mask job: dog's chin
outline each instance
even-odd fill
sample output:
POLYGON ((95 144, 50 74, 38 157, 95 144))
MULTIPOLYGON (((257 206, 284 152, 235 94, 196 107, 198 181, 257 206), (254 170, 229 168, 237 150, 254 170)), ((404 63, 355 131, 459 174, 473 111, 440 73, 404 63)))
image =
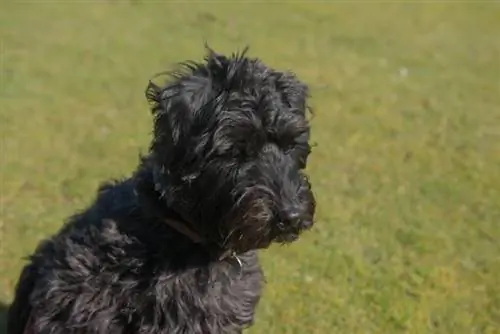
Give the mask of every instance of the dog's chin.
POLYGON ((289 244, 298 240, 302 233, 309 229, 312 224, 305 228, 296 228, 285 231, 277 231, 275 226, 264 221, 259 222, 255 221, 243 223, 231 236, 227 238, 227 247, 232 250, 238 253, 242 253, 250 250, 267 249, 273 244, 289 244))
POLYGON ((246 192, 240 199, 227 216, 225 223, 226 238, 224 244, 227 247, 237 252, 244 252, 249 250, 262 249, 268 248, 271 244, 276 243, 284 244, 293 242, 297 240, 303 231, 310 229, 313 224, 313 208, 311 207, 308 213, 304 209, 298 216, 288 215, 284 218, 275 213, 275 206, 271 196, 266 193, 256 192, 246 192))
POLYGON ((268 234, 261 231, 246 229, 247 230, 242 230, 232 235, 227 244, 228 248, 229 248, 238 253, 243 253, 247 251, 261 249, 265 249, 269 247, 273 241, 273 238, 268 234))
POLYGON ((273 238, 273 242, 284 244, 286 244, 294 242, 298 240, 302 233, 308 230, 312 227, 312 223, 305 223, 303 227, 289 231, 283 232, 278 234, 273 238))
POLYGON ((291 243, 299 239, 299 233, 291 233, 289 234, 278 235, 275 239, 275 242, 283 244, 286 244, 291 243))
POLYGON ((224 246, 238 253, 243 253, 247 251, 268 248, 273 241, 272 231, 266 219, 256 219, 257 217, 253 216, 247 217, 238 221, 232 221, 228 228, 228 234, 225 239, 224 246))

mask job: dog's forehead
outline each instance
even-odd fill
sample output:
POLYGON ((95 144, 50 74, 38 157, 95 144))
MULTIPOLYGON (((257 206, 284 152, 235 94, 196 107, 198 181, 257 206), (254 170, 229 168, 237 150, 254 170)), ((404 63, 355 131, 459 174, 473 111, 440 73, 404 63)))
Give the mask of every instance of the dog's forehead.
POLYGON ((220 122, 234 125, 246 123, 250 126, 254 125, 259 127, 266 127, 274 123, 279 116, 290 113, 288 106, 284 103, 279 94, 269 89, 268 90, 256 91, 248 90, 250 91, 237 92, 231 95, 224 104, 220 106, 217 117, 220 122))

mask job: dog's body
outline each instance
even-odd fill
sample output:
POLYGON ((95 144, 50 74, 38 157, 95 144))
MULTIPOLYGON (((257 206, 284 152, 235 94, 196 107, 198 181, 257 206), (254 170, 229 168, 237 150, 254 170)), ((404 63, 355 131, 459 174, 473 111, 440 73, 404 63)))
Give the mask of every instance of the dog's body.
POLYGON ((241 271, 231 258, 221 261, 211 261, 204 247, 193 242, 164 223, 158 213, 141 207, 131 179, 104 187, 93 206, 82 214, 75 216, 59 235, 41 245, 35 254, 31 265, 26 268, 22 276, 24 287, 30 290, 32 294, 20 294, 12 306, 9 334, 23 333, 23 327, 30 313, 34 316, 31 333, 233 333, 252 321, 255 305, 258 301, 262 277, 255 251, 250 251, 238 256, 242 263, 241 271))
POLYGON ((175 82, 162 87, 150 84, 148 94, 155 118, 154 136, 150 151, 130 178, 104 185, 100 188, 95 201, 88 209, 72 217, 57 235, 41 243, 21 275, 8 319, 8 334, 119 333, 240 333, 242 329, 252 324, 256 305, 259 301, 263 279, 256 252, 274 242, 290 242, 312 225, 315 205, 309 184, 303 173, 309 153, 309 127, 306 118, 307 88, 291 74, 274 71, 255 59, 246 58, 244 54, 225 57, 210 51, 205 64, 187 63, 187 72, 174 74, 175 82))

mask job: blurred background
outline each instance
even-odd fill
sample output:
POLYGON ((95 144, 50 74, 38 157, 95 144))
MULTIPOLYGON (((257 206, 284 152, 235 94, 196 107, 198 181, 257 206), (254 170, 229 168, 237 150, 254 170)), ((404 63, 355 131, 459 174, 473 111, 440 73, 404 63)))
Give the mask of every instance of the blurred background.
POLYGON ((139 152, 146 152, 151 132, 151 116, 143 93, 149 78, 183 60, 200 60, 204 55, 204 41, 217 51, 230 53, 250 44, 250 55, 259 57, 274 68, 292 70, 311 86, 315 115, 312 122, 315 147, 308 167, 318 201, 316 228, 290 247, 274 247, 261 253, 268 281, 252 333, 500 333, 500 2, 413 3, 333 2, 124 1, 67 1, 4 1, 0 6, 1 59, 0 104, 1 161, 0 180, 0 334, 4 334, 3 322, 23 260, 41 239, 58 230, 67 216, 91 203, 99 182, 129 175, 137 164, 139 152))

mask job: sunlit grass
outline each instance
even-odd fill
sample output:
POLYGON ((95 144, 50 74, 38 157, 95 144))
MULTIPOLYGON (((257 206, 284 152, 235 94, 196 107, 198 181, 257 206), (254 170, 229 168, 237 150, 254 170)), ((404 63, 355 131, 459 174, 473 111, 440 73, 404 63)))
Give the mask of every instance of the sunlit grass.
POLYGON ((39 240, 58 229, 66 216, 90 203, 101 180, 129 175, 137 162, 138 153, 147 149, 150 132, 150 116, 143 92, 150 76, 182 60, 202 58, 204 41, 224 53, 251 45, 250 52, 276 68, 293 70, 313 88, 313 138, 316 144, 309 168, 318 202, 318 219, 315 229, 292 246, 271 248, 261 254, 268 282, 252 333, 496 333, 500 327, 500 86, 500 6, 496 4, 388 4, 307 2, 283 4, 210 2, 186 4, 132 1, 128 2, 96 1, 89 3, 2 3, 0 11, 1 56, 0 109, 1 155, 0 232, 0 300, 8 304, 23 261, 39 240))

